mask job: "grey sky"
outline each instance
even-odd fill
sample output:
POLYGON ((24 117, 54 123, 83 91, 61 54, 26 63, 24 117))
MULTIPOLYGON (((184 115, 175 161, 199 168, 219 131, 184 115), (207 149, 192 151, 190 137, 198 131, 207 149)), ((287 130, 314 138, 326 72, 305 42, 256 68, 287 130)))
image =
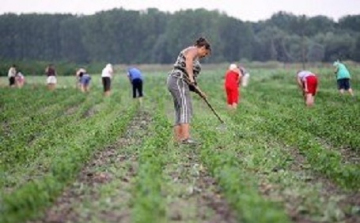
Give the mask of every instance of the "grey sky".
POLYGON ((176 1, 172 0, 0 0, 0 15, 8 12, 17 13, 30 13, 34 12, 41 13, 62 13, 83 14, 88 15, 99 11, 122 7, 123 9, 143 10, 147 8, 157 8, 162 11, 174 12, 183 9, 189 9, 204 8, 210 10, 216 9, 229 15, 240 19, 244 21, 257 21, 267 19, 274 13, 280 11, 290 12, 296 15, 300 15, 304 14, 309 16, 324 15, 336 20, 345 15, 349 15, 360 14, 360 0, 268 0, 180 0, 176 1))

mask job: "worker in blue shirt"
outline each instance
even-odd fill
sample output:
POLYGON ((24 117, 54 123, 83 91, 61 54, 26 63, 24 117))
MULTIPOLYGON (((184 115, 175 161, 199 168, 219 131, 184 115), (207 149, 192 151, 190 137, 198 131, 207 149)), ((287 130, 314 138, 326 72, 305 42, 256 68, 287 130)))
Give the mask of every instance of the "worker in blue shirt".
POLYGON ((133 97, 134 99, 138 98, 140 104, 142 103, 143 91, 143 77, 142 72, 138 69, 134 67, 130 67, 127 72, 129 80, 130 81, 132 85, 133 97))

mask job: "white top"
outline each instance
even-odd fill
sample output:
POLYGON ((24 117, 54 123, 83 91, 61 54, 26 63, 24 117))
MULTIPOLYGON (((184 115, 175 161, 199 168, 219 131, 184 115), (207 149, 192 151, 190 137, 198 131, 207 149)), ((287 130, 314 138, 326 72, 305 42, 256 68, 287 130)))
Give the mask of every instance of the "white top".
POLYGON ((113 68, 111 64, 107 64, 105 68, 102 70, 102 75, 100 76, 104 77, 108 77, 112 78, 113 70, 113 68))
POLYGON ((298 78, 299 78, 303 81, 304 81, 306 77, 311 76, 315 76, 312 72, 308 71, 304 70, 306 71, 301 71, 297 73, 298 78))
POLYGON ((20 72, 18 72, 17 74, 17 78, 18 77, 22 79, 24 79, 24 75, 20 72))
POLYGON ((237 69, 238 68, 236 64, 230 64, 229 69, 229 70, 233 70, 233 71, 237 69))
POLYGON ((81 68, 76 72, 76 76, 79 76, 81 72, 82 73, 85 74, 86 72, 87 71, 83 68, 81 68))
POLYGON ((16 75, 16 69, 13 67, 11 67, 8 72, 8 77, 15 77, 16 75))

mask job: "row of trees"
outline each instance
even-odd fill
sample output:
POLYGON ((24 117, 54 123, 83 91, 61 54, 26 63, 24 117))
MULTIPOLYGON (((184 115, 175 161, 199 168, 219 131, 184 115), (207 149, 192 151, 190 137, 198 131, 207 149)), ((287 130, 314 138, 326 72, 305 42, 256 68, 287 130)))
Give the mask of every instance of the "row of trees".
POLYGON ((284 12, 275 13, 269 20, 254 22, 245 22, 216 11, 208 11, 204 9, 190 10, 183 10, 172 14, 163 12, 153 8, 142 11, 126 10, 121 8, 101 12, 89 16, 66 14, 5 14, 0 16, 0 60, 32 60, 55 61, 69 61, 79 63, 101 62, 124 63, 173 63, 179 51, 184 47, 191 44, 200 36, 204 36, 212 42, 213 53, 206 62, 217 62, 238 61, 242 59, 253 61, 262 61, 275 60, 285 62, 316 61, 332 61, 339 58, 360 61, 360 15, 342 17, 338 22, 324 16, 309 17, 303 16, 297 16, 284 12))

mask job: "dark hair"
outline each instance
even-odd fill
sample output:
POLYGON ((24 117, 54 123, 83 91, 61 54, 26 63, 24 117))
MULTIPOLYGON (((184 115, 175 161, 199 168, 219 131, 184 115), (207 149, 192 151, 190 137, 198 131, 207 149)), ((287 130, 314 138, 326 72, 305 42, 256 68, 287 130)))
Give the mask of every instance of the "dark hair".
POLYGON ((201 37, 198 39, 197 39, 194 45, 198 47, 206 46, 205 47, 206 49, 211 51, 211 47, 210 44, 205 38, 201 37))

